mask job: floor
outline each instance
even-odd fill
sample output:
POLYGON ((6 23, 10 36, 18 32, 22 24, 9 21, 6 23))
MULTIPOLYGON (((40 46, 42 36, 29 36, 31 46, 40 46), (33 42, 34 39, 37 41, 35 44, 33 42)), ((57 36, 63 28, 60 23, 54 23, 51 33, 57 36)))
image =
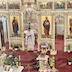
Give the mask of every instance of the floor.
MULTIPOLYGON (((55 47, 57 51, 57 55, 55 57, 55 66, 58 70, 58 72, 71 72, 72 70, 72 65, 70 66, 69 67, 67 60, 69 59, 67 58, 72 58, 72 51, 71 53, 63 52, 64 44, 64 40, 62 36, 56 36, 55 39, 56 37, 55 46, 55 47)), ((37 61, 35 59, 36 54, 38 54, 40 54, 38 52, 36 53, 35 51, 33 52, 29 51, 31 52, 26 51, 22 51, 18 50, 16 51, 12 51, 17 55, 15 56, 19 56, 20 54, 21 61, 19 62, 19 66, 20 64, 25 67, 23 71, 22 72, 39 72, 39 71, 34 69, 34 65, 35 65, 37 61), (30 68, 30 71, 29 70, 30 68)), ((8 43, 6 43, 5 46, 7 47, 7 51, 5 52, 13 52, 10 50, 8 50, 8 43)), ((47 55, 50 55, 49 51, 48 53, 47 51, 47 55)))
POLYGON ((55 36, 55 49, 59 51, 63 51, 64 49, 64 37, 62 35, 59 35, 55 36))
MULTIPOLYGON (((31 69, 30 72, 39 72, 39 71, 34 69, 34 66, 37 61, 35 59, 34 61, 36 53, 34 52, 21 51, 17 50, 19 51, 13 51, 14 55, 15 53, 17 57, 20 55, 21 62, 20 60, 19 65, 22 64, 20 65, 24 66, 24 70, 21 72, 29 72, 28 68, 31 69)), ((65 52, 65 53, 62 51, 58 51, 56 56, 55 57, 55 66, 58 70, 60 72, 71 72, 72 70, 72 65, 70 66, 68 65, 67 60, 68 58, 72 58, 72 52, 70 53, 65 52)), ((11 52, 11 50, 7 50, 6 52, 11 52)), ((49 55, 49 52, 47 52, 47 55, 49 55)))

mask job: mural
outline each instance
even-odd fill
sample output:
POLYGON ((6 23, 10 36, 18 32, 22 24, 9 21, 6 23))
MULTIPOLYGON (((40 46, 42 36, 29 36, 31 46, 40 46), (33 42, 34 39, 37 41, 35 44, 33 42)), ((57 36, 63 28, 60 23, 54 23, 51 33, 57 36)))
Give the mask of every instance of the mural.
POLYGON ((0 2, 0 9, 6 9, 6 2, 0 2))
POLYGON ((72 38, 72 16, 68 16, 68 23, 67 28, 68 30, 67 34, 68 38, 72 38))
POLYGON ((17 15, 13 16, 15 15, 10 15, 10 36, 13 37, 20 37, 21 35, 21 22, 20 24, 21 20, 20 22, 20 16, 19 15, 15 16, 17 15))
POLYGON ((55 9, 65 9, 65 2, 61 1, 57 1, 56 3, 55 1, 55 9))
POLYGON ((41 16, 41 37, 44 38, 51 38, 52 34, 52 16, 41 16))
POLYGON ((8 3, 8 9, 20 9, 20 3, 18 2, 14 3, 16 2, 11 2, 13 3, 8 3))
POLYGON ((72 1, 68 1, 67 6, 67 8, 72 8, 72 1))
POLYGON ((40 2, 40 9, 52 9, 52 2, 40 2))
POLYGON ((45 51, 46 52, 51 49, 52 49, 52 44, 51 43, 43 42, 41 43, 40 44, 40 48, 39 46, 40 50, 41 51, 45 51))
POLYGON ((22 5, 26 7, 32 7, 36 6, 36 0, 30 0, 32 1, 28 0, 30 1, 25 0, 21 0, 22 5))
POLYGON ((24 20, 23 20, 25 24, 30 22, 31 23, 37 23, 37 18, 36 13, 29 9, 25 11, 24 16, 24 20))

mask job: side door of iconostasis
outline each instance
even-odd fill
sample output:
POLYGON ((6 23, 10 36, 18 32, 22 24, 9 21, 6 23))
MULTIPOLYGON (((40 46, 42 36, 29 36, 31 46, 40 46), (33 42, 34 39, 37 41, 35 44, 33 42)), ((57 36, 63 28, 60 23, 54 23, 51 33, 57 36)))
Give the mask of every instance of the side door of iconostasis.
POLYGON ((28 9, 24 11, 23 16, 23 20, 24 34, 24 49, 29 50, 38 50, 38 28, 37 15, 36 11, 31 9, 28 9))
POLYGON ((62 50, 60 51, 64 51, 65 45, 65 38, 66 36, 65 31, 66 33, 65 28, 66 25, 65 20, 65 16, 64 15, 66 14, 62 13, 56 13, 54 16, 54 24, 55 30, 54 28, 55 32, 55 48, 57 51, 62 50))

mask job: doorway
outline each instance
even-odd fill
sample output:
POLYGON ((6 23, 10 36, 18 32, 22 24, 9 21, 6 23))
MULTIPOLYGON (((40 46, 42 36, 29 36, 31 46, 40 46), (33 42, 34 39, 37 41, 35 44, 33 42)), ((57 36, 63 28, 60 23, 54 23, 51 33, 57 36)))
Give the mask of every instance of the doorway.
POLYGON ((55 22, 55 49, 58 51, 64 51, 64 17, 60 15, 58 15, 57 17, 56 15, 55 22))

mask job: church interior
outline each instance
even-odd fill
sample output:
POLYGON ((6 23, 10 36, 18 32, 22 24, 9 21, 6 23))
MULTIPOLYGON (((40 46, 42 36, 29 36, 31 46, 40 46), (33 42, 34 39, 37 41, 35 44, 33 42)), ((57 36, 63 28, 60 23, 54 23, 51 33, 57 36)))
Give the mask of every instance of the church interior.
POLYGON ((0 0, 0 72, 71 72, 72 70, 72 0, 0 0))

